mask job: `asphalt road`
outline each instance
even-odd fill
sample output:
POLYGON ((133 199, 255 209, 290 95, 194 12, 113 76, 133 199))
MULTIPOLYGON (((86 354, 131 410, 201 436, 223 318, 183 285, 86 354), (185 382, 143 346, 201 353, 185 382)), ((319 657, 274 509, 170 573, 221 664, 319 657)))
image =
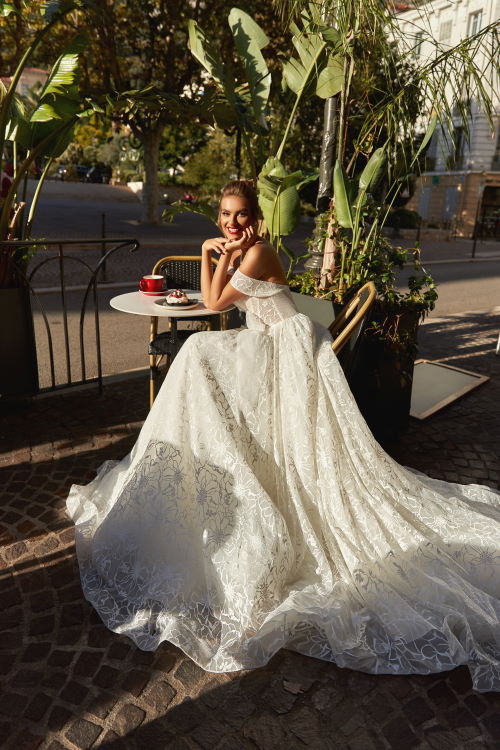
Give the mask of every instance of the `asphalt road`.
MULTIPOLYGON (((435 309, 431 312, 429 317, 434 318, 467 311, 487 311, 500 306, 500 259, 484 260, 478 262, 462 261, 442 263, 428 263, 427 268, 437 284, 438 298, 435 309)), ((405 274, 400 274, 400 278, 405 274)))
MULTIPOLYGON (((45 186, 33 232, 35 236, 46 238, 100 237, 104 212, 106 236, 139 238, 141 249, 133 254, 121 251, 114 256, 107 267, 107 280, 113 284, 113 288, 100 288, 100 323, 104 373, 108 375, 147 366, 148 319, 114 311, 109 306, 110 298, 131 289, 123 283, 133 283, 145 273, 149 273, 156 259, 168 254, 198 254, 201 241, 214 232, 213 225, 205 218, 190 214, 180 215, 172 223, 159 226, 144 226, 139 223, 141 205, 133 194, 124 187, 51 182, 45 186)), ((500 306, 500 243, 490 243, 478 246, 479 261, 469 262, 470 246, 458 239, 453 243, 423 243, 423 256, 427 267, 437 281, 439 297, 430 319, 467 311, 486 311, 500 306)), ((52 330, 56 355, 56 379, 62 383, 67 376, 60 298, 55 295, 43 295, 42 299, 52 330)), ((68 297, 71 369, 73 379, 78 380, 81 375, 79 352, 78 325, 81 293, 70 293, 68 297)), ((48 348, 42 318, 39 312, 35 312, 35 323, 43 387, 49 385, 48 348)), ((297 253, 304 251, 304 239, 311 233, 311 220, 304 220, 287 244, 297 253)), ((35 287, 51 287, 57 284, 57 264, 47 264, 36 278, 35 287)), ((92 354, 94 335, 91 330, 92 316, 88 316, 85 338, 88 345, 87 371, 93 374, 96 370, 96 359, 92 354)), ((78 284, 83 282, 79 264, 68 262, 67 284, 78 284)), ((71 252, 93 265, 99 258, 99 248, 71 252)), ((401 284, 410 271, 397 275, 401 284)), ((37 254, 36 261, 46 256, 37 254)))

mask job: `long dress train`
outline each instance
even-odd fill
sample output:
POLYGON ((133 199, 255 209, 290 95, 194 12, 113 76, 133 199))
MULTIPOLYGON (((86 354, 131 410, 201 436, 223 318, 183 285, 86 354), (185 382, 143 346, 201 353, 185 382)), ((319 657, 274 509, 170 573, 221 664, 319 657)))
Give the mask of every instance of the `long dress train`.
POLYGON ((155 650, 165 640, 174 643, 206 670, 218 672, 260 667, 282 646, 345 667, 373 673, 428 674, 467 664, 477 691, 500 690, 500 493, 479 485, 461 485, 435 480, 398 465, 378 445, 361 417, 332 348, 330 333, 296 311, 287 286, 250 279, 238 270, 230 282, 247 296, 238 305, 247 311, 247 329, 193 334, 176 357, 131 453, 120 462, 107 462, 88 486, 72 486, 67 508, 76 525, 76 541, 83 591, 110 630, 129 635, 142 650, 155 650))

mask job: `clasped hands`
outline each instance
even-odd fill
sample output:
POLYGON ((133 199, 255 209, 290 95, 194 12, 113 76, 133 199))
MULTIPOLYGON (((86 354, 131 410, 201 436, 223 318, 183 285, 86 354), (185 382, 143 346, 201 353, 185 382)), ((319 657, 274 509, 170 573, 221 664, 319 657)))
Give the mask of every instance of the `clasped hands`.
POLYGON ((253 226, 243 228, 241 237, 235 240, 230 240, 224 236, 206 240, 202 246, 202 251, 208 253, 215 252, 222 256, 225 255, 230 257, 236 253, 241 253, 248 249, 254 242, 257 236, 253 226))

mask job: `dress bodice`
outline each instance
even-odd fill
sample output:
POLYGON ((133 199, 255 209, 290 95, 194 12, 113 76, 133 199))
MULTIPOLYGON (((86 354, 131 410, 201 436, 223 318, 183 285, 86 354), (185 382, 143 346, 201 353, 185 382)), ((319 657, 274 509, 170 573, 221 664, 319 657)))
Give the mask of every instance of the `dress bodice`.
POLYGON ((255 279, 246 275, 237 269, 232 277, 230 282, 234 288, 247 296, 236 301, 235 305, 240 309, 246 312, 247 328, 262 330, 297 314, 297 309, 294 303, 288 285, 255 279))

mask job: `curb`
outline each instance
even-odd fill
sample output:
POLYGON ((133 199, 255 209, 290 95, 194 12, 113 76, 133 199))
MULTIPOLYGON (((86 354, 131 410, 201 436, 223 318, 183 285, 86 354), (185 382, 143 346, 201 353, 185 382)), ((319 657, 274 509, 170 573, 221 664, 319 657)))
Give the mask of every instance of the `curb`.
MULTIPOLYGON (((458 258, 435 260, 425 260, 421 263, 425 266, 432 265, 444 264, 459 263, 467 263, 488 262, 498 260, 500 260, 500 255, 495 255, 488 257, 480 257, 458 258)), ((412 265, 410 262, 404 265, 412 265)))

